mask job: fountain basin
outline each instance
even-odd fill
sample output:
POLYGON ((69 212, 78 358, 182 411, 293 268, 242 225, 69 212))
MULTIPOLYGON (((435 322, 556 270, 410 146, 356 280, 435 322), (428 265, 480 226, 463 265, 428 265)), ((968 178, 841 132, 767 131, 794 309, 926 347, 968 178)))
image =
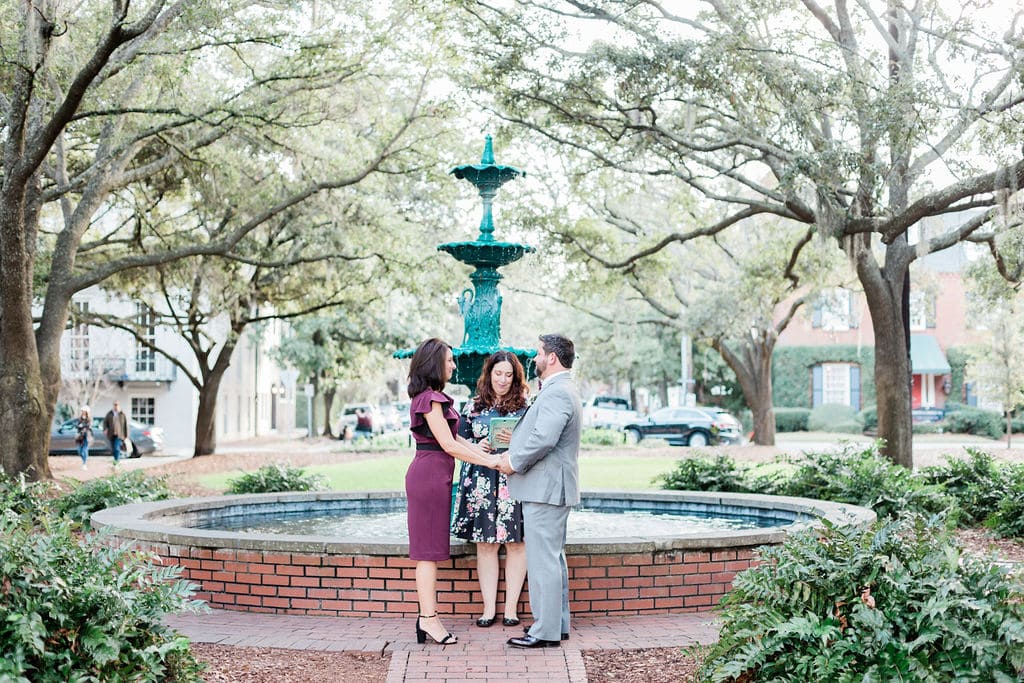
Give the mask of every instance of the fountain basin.
MULTIPOLYGON (((255 534, 195 528, 215 518, 300 512, 312 513, 339 509, 369 513, 404 509, 404 495, 396 492, 313 492, 204 497, 134 504, 99 511, 92 516, 92 526, 156 554, 166 563, 182 566, 183 577, 198 585, 197 597, 217 608, 259 612, 341 616, 400 616, 416 612, 415 563, 407 558, 408 544, 404 537, 375 538, 255 534)), ((582 505, 588 508, 653 509, 772 518, 778 526, 756 529, 578 539, 570 537, 566 547, 572 611, 576 615, 617 615, 697 611, 712 609, 729 589, 736 573, 756 564, 758 547, 781 542, 788 533, 817 524, 820 517, 838 524, 867 523, 876 517, 870 509, 809 499, 712 492, 604 492, 584 492, 582 505)), ((439 609, 444 614, 478 615, 480 600, 473 544, 452 541, 451 560, 438 564, 439 609)), ((499 605, 503 600, 504 584, 499 586, 499 605)))

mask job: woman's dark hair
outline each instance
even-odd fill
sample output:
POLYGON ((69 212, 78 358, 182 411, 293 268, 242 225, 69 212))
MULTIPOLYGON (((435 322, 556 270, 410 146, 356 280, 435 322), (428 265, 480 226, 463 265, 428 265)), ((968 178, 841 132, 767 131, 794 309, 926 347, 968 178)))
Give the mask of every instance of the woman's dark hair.
POLYGON ((447 353, 452 347, 441 339, 431 338, 422 342, 417 348, 412 358, 408 379, 407 393, 409 397, 413 398, 428 389, 443 391, 445 384, 444 376, 447 353))
POLYGON ((546 334, 539 337, 543 350, 547 353, 554 353, 563 367, 567 369, 571 368, 574 362, 575 358, 574 344, 570 339, 562 335, 556 334, 546 334))
POLYGON ((517 411, 526 406, 526 398, 528 390, 524 369, 518 358, 509 351, 498 351, 490 356, 485 362, 476 385, 476 395, 474 399, 474 410, 479 411, 489 408, 494 408, 503 414, 509 414, 517 411), (491 374, 495 366, 501 362, 509 362, 513 369, 512 382, 508 392, 502 397, 497 396, 493 389, 491 381, 491 374))

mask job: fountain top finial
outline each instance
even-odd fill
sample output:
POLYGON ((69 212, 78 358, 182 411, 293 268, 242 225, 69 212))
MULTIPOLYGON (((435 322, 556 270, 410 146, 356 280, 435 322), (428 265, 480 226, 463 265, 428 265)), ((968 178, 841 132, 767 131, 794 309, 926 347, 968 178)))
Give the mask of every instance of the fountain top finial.
POLYGON ((481 160, 481 165, 493 165, 495 162, 493 151, 493 147, 492 136, 488 134, 485 137, 485 145, 481 160))

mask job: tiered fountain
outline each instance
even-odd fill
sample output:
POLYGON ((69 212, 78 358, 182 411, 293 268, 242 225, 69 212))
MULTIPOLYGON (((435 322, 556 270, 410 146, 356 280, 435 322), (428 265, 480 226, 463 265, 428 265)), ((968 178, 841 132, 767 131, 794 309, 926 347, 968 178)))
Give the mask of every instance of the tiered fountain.
MULTIPOLYGON (((470 276, 473 288, 464 290, 458 299, 461 313, 464 319, 464 334, 461 344, 452 350, 457 367, 452 382, 466 386, 473 392, 485 359, 498 350, 506 350, 516 355, 528 371, 532 370, 532 364, 528 362, 535 354, 535 350, 501 346, 500 322, 502 299, 497 286, 502 277, 497 269, 514 262, 535 249, 527 245, 500 241, 494 238, 494 226, 492 208, 495 195, 503 184, 526 173, 514 167, 495 164, 492 139, 488 134, 480 163, 457 166, 450 171, 457 179, 465 179, 477 188, 482 201, 483 211, 477 240, 440 244, 437 249, 448 253, 458 260, 476 268, 470 276)), ((405 349, 394 353, 397 358, 409 358, 414 350, 405 349)))

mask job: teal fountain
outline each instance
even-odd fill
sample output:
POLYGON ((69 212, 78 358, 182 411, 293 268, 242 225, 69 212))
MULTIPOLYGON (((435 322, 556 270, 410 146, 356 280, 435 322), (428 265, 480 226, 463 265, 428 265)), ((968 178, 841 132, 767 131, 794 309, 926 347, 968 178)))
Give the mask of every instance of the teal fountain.
MULTIPOLYGON (((474 392, 478 376, 487 357, 499 350, 511 351, 520 359, 529 373, 532 369, 531 359, 536 352, 532 349, 520 349, 501 345, 500 322, 502 299, 497 286, 502 278, 497 269, 519 260, 526 253, 535 251, 532 247, 522 244, 495 240, 492 206, 498 190, 503 184, 526 173, 520 169, 495 163, 492 139, 488 134, 480 163, 456 166, 449 172, 458 179, 464 179, 476 186, 482 201, 483 213, 476 240, 441 244, 436 247, 476 270, 469 276, 474 288, 464 290, 458 300, 461 314, 464 320, 464 334, 461 344, 452 350, 457 367, 452 382, 464 385, 474 392)), ((394 355, 400 358, 409 358, 414 350, 400 350, 394 355)))

